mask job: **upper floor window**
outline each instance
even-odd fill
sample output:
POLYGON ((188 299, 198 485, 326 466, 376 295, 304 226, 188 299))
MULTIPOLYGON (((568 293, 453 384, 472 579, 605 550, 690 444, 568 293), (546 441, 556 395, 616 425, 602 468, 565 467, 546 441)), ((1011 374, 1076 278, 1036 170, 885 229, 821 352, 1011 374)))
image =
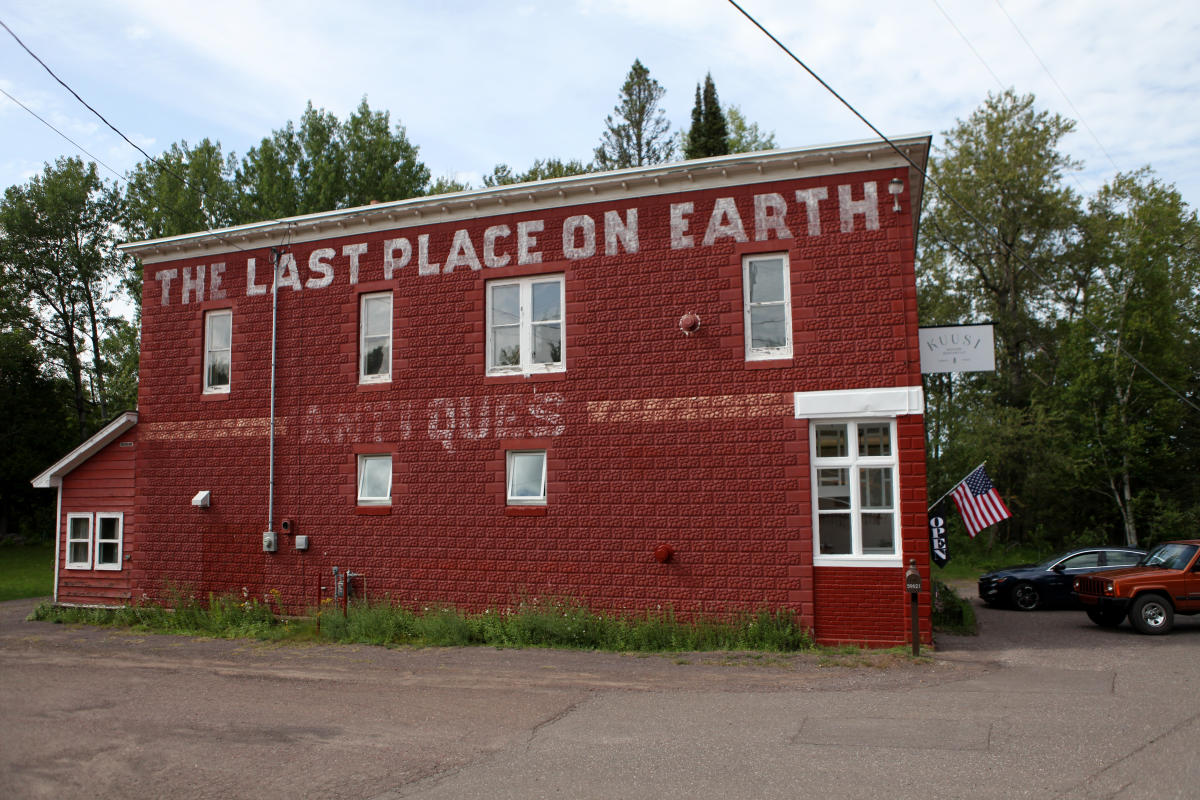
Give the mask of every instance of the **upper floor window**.
POLYGON ((360 302, 360 339, 359 343, 360 361, 360 383, 386 382, 391 380, 392 320, 392 292, 363 295, 360 302))
POLYGON ((563 275, 553 276, 537 276, 511 280, 490 281, 487 285, 487 370, 488 375, 560 371, 565 370, 564 282, 563 275))
POLYGON ((792 354, 792 320, 790 290, 790 270, 787 254, 780 254, 745 256, 743 262, 745 353, 747 360, 790 358, 792 354))
POLYGON ((204 375, 203 391, 207 393, 226 393, 230 391, 231 369, 232 310, 209 311, 205 316, 205 334, 204 375))
POLYGON ((811 423, 812 469, 815 504, 815 563, 820 563, 821 557, 895 557, 899 555, 897 530, 898 516, 897 464, 894 429, 892 421, 820 422, 811 423))

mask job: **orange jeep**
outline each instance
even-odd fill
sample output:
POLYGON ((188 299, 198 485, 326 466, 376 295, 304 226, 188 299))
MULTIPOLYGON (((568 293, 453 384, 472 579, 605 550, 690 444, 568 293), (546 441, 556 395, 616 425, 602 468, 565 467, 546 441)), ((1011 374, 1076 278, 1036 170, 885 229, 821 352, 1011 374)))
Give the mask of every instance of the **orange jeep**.
POLYGON ((1165 634, 1173 628, 1175 614, 1192 615, 1200 612, 1200 540, 1184 540, 1164 543, 1153 549, 1134 567, 1077 577, 1074 583, 1074 592, 1091 620, 1102 627, 1116 627, 1127 615, 1131 624, 1138 632, 1146 634, 1165 634))

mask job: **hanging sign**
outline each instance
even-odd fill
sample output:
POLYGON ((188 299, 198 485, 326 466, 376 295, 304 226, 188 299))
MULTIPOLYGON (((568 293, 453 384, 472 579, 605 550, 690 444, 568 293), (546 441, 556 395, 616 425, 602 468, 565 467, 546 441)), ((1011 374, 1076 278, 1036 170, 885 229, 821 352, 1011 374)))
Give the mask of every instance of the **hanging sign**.
POLYGON ((921 374, 990 371, 995 371, 995 347, 993 326, 989 324, 967 325, 919 328, 921 374))

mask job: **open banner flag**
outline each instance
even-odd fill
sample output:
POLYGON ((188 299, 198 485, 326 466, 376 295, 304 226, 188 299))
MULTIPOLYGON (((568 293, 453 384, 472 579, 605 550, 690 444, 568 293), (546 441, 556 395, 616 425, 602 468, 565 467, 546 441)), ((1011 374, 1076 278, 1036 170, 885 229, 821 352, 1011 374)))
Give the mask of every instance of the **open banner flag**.
POLYGON ((983 529, 1012 516, 1010 512, 985 472, 984 465, 980 465, 951 491, 951 496, 963 520, 969 534, 973 538, 983 529))

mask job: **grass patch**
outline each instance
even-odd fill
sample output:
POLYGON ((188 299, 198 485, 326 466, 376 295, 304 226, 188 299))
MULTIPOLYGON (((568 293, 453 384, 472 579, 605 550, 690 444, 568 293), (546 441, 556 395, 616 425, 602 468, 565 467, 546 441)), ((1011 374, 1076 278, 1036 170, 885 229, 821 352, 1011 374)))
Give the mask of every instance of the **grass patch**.
POLYGON ((935 631, 961 635, 975 635, 977 631, 976 617, 970 601, 959 597, 955 590, 934 576, 932 583, 932 624, 935 631))
POLYGON ((0 547, 0 601, 51 595, 53 591, 54 547, 53 543, 42 543, 38 544, 7 544, 0 547))
POLYGON ((468 614, 451 607, 433 607, 415 611, 383 602, 353 603, 345 615, 330 608, 298 620, 277 617, 269 605, 254 599, 211 595, 204 600, 178 593, 167 607, 150 604, 103 609, 57 607, 50 603, 40 605, 29 618, 43 621, 128 627, 133 630, 280 641, 355 643, 389 646, 437 647, 474 645, 507 648, 539 647, 622 652, 756 651, 777 652, 813 651, 811 634, 792 613, 763 611, 721 620, 699 619, 680 621, 671 612, 624 615, 597 613, 575 603, 560 601, 522 603, 511 609, 489 609, 482 613, 468 614))

